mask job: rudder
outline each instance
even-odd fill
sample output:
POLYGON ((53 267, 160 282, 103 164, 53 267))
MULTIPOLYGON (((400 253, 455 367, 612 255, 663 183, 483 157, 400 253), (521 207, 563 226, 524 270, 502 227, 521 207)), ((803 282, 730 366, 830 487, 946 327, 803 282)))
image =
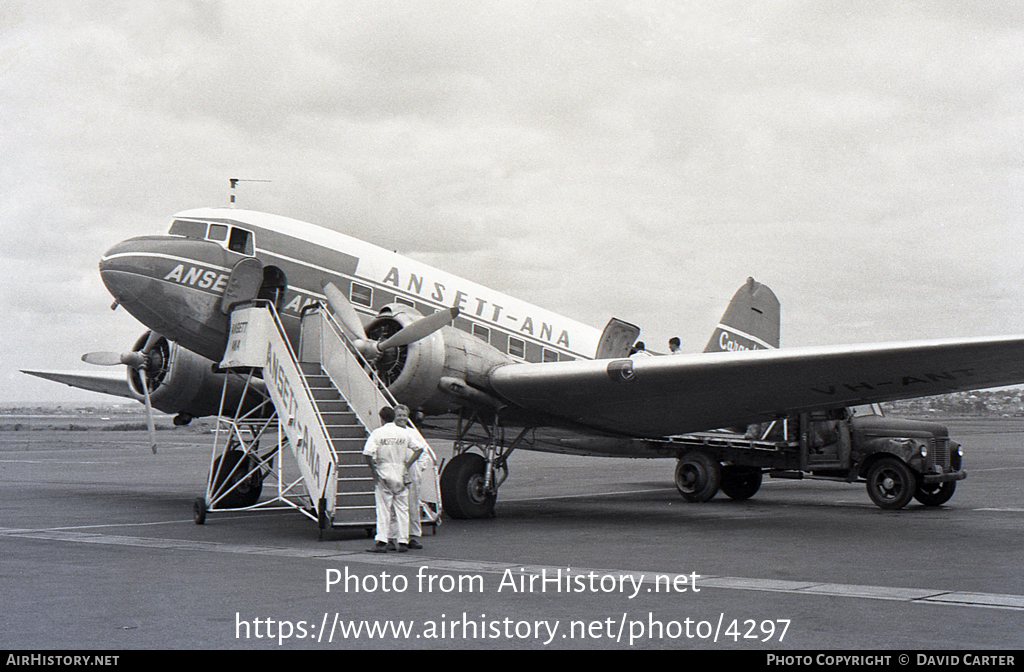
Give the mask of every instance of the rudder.
POLYGON ((735 293, 703 352, 716 352, 778 348, 780 344, 780 303, 771 289, 749 277, 744 285, 735 293))

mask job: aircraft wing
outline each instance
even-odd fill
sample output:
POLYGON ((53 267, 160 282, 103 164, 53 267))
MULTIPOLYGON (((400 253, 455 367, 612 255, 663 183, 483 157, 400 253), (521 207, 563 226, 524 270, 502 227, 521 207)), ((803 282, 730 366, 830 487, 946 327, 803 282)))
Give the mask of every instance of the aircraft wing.
POLYGON ((623 359, 504 365, 492 371, 490 381, 498 395, 529 412, 541 413, 599 430, 639 437, 655 437, 760 422, 792 413, 1013 384, 1024 382, 1024 336, 712 353, 623 359))
POLYGON ((138 399, 131 391, 126 377, 122 368, 120 373, 111 373, 105 374, 93 373, 22 370, 22 372, 31 375, 85 390, 134 399, 138 399))

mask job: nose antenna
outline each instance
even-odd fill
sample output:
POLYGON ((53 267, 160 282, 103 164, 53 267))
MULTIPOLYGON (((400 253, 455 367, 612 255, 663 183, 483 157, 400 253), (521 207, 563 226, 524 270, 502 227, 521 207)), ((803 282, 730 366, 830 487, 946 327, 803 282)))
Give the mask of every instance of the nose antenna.
POLYGON ((231 207, 235 207, 236 199, 235 190, 239 182, 255 182, 270 183, 272 180, 257 179, 229 178, 230 190, 230 198, 229 202, 231 207))

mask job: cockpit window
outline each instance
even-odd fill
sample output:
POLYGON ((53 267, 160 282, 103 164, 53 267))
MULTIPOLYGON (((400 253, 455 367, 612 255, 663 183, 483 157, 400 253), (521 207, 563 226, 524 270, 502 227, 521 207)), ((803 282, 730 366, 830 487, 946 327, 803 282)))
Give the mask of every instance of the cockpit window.
POLYGON ((228 226, 221 224, 210 224, 207 239, 212 241, 223 242, 227 237, 228 226))
POLYGON ((253 237, 251 232, 237 227, 232 227, 228 247, 232 251, 242 254, 249 255, 253 255, 253 237))
POLYGON ((191 238, 201 239, 205 238, 207 226, 205 222, 192 221, 186 220, 174 220, 172 223, 168 232, 171 235, 179 235, 191 238))

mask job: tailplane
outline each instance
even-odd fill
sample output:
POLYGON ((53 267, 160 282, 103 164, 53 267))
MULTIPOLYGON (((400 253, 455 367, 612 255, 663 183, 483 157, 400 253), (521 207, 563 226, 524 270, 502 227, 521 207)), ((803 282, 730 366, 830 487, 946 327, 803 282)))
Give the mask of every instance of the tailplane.
POLYGON ((751 277, 734 295, 703 352, 714 352, 778 348, 780 344, 780 303, 771 289, 765 285, 757 282, 751 277))

